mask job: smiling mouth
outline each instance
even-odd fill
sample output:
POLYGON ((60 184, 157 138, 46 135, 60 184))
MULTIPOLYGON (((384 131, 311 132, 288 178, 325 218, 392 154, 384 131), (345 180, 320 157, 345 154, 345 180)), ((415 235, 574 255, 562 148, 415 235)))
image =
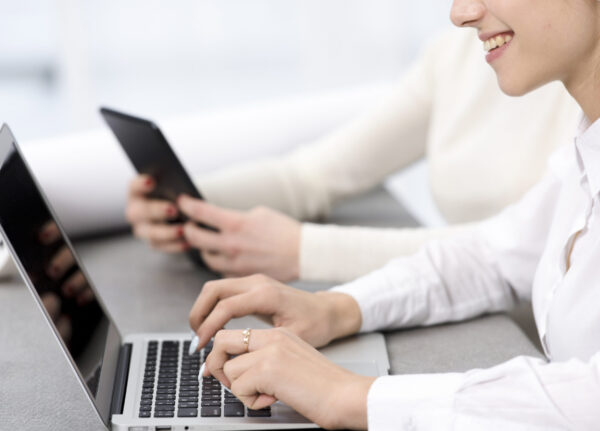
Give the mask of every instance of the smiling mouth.
POLYGON ((513 38, 513 33, 505 33, 503 34, 499 34, 492 37, 488 39, 483 42, 485 52, 490 52, 496 49, 501 47, 510 42, 513 38))

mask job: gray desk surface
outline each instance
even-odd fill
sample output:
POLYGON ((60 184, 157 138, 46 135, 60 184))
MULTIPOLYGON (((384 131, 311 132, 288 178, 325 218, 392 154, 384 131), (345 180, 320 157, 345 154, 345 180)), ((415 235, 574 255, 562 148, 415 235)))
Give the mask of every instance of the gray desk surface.
MULTIPOLYGON (((61 352, 28 291, 19 281, 0 284, 0 430, 17 429, 69 430, 84 429, 103 429, 92 408, 83 397, 75 377, 67 366, 61 352)), ((77 242, 76 247, 95 285, 122 333, 162 331, 188 331, 187 316, 191 305, 200 291, 205 277, 185 259, 154 252, 126 234, 77 242)), ((521 354, 541 356, 537 350, 513 321, 505 315, 493 315, 458 324, 398 331, 385 334, 393 373, 408 373, 462 371, 476 367, 489 367, 521 354)), ((345 224, 364 223, 379 226, 409 225, 414 223, 390 197, 380 191, 344 205, 333 216, 333 220, 345 224)), ((296 283, 297 287, 312 290, 327 288, 325 284, 296 283)))

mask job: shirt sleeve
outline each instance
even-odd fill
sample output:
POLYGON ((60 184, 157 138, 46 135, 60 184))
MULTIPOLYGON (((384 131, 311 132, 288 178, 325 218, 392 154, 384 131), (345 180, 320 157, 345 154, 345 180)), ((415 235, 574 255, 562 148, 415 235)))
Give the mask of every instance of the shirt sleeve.
POLYGON ((477 369, 462 373, 387 376, 378 378, 373 384, 368 395, 368 428, 375 431, 403 429, 416 431, 441 430, 596 430, 600 419, 600 379, 600 354, 596 354, 587 362, 575 359, 565 362, 548 363, 540 358, 518 357, 492 368, 483 370, 477 369))
POLYGON ((251 162, 231 167, 197 179, 198 186, 210 201, 222 206, 239 209, 248 209, 260 204, 276 209, 301 220, 312 220, 327 216, 335 203, 349 196, 359 194, 382 182, 387 176, 424 156, 434 88, 433 76, 436 52, 445 47, 441 38, 423 52, 417 62, 410 67, 387 97, 365 115, 320 140, 303 146, 284 157, 251 162))
POLYGON ((530 299, 535 270, 544 248, 560 188, 560 178, 551 171, 542 181, 526 194, 522 200, 506 209, 497 216, 484 222, 462 234, 448 239, 428 242, 415 256, 394 259, 385 266, 356 280, 332 289, 353 296, 359 305, 362 315, 362 332, 384 329, 390 329, 462 320, 488 312, 504 311, 513 307, 516 298, 530 299))

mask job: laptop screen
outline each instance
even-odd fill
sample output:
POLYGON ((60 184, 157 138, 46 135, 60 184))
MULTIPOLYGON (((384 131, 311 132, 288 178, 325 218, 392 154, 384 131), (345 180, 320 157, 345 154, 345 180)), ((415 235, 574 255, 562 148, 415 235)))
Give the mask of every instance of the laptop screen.
MULTIPOLYGON (((17 148, 11 133, 5 125, 0 132, 0 224, 15 258, 28 285, 34 288, 39 301, 45 309, 47 318, 61 338, 94 400, 98 402, 100 377, 106 361, 107 344, 111 322, 96 297, 88 279, 62 229, 59 225, 17 148)), ((103 418, 109 413, 101 411, 103 418)))

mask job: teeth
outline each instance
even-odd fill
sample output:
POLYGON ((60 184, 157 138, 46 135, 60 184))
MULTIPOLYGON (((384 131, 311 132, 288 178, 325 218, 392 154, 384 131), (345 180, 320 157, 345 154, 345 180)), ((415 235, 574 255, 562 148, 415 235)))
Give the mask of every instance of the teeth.
POLYGON ((487 53, 488 52, 496 48, 500 47, 509 42, 513 39, 512 35, 499 35, 489 39, 484 42, 484 49, 487 53))

